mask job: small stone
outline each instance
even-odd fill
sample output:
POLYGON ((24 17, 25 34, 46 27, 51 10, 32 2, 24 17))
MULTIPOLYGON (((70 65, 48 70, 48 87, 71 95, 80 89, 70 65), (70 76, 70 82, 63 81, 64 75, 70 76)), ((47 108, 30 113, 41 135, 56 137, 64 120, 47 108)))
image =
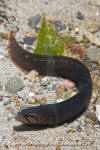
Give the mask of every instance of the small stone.
POLYGON ((14 78, 9 79, 6 84, 5 87, 7 91, 14 94, 21 90, 23 87, 24 89, 24 84, 22 80, 21 79, 17 77, 12 77, 14 78))
POLYGON ((39 81, 39 79, 38 72, 34 70, 33 70, 31 71, 30 71, 28 75, 27 76, 27 77, 30 81, 35 82, 39 81))
POLYGON ((67 88, 68 88, 71 87, 69 88, 75 87, 75 83, 68 79, 64 79, 63 81, 63 85, 67 88))
POLYGON ((6 135, 4 134, 0 134, 0 137, 3 139, 7 138, 6 137, 6 135))
POLYGON ((26 100, 26 95, 23 89, 22 91, 18 91, 17 93, 18 97, 22 99, 22 100, 26 100))
POLYGON ((89 118, 87 116, 85 119, 85 122, 91 124, 95 124, 95 122, 89 118))
POLYGON ((56 150, 61 150, 61 146, 59 145, 57 145, 56 148, 56 150))
POLYGON ((86 28, 88 32, 93 33, 95 33, 99 31, 100 29, 100 22, 99 24, 100 21, 95 21, 95 19, 93 20, 88 20, 84 21, 87 22, 85 24, 85 28, 86 28))
POLYGON ((36 104, 35 99, 28 99, 28 103, 31 104, 35 104, 35 102, 36 104))
POLYGON ((42 81, 48 81, 49 79, 49 77, 46 77, 42 78, 42 81))
POLYGON ((20 29, 18 27, 13 25, 14 24, 8 22, 4 24, 5 29, 9 31, 12 30, 18 31, 20 29))
POLYGON ((42 85, 40 86, 47 87, 48 83, 46 81, 42 81, 41 84, 42 85))
POLYGON ((84 19, 84 16, 83 15, 79 10, 76 15, 77 17, 77 19, 82 20, 84 19))
POLYGON ((36 39, 37 38, 31 37, 26 37, 25 36, 24 41, 27 45, 32 45, 33 43, 36 39))
POLYGON ((92 46, 94 45, 91 46, 87 49, 88 53, 88 57, 91 58, 92 61, 99 61, 100 59, 100 48, 99 48, 96 46, 92 46))
POLYGON ((9 122, 13 120, 14 119, 14 115, 13 117, 8 117, 7 121, 9 122))
POLYGON ((29 22, 29 26, 33 29, 35 28, 40 21, 41 18, 40 14, 37 14, 37 15, 30 18, 29 22))
POLYGON ((81 127, 79 125, 76 127, 76 131, 81 132, 81 127))
POLYGON ((16 17, 15 16, 11 16, 7 18, 10 20, 8 21, 15 21, 16 19, 16 17))
POLYGON ((96 105, 96 116, 100 122, 100 105, 96 105))
POLYGON ((34 97, 34 92, 30 92, 29 95, 30 98, 34 97))
POLYGON ((55 24, 55 29, 58 31, 65 30, 66 28, 66 24, 65 24, 60 21, 56 21, 55 24))
POLYGON ((79 28, 77 26, 75 29, 76 34, 80 33, 79 32, 79 28))
POLYGON ((41 104, 42 105, 46 104, 46 99, 47 98, 43 97, 39 99, 37 99, 39 98, 35 99, 35 103, 37 104, 41 104))
POLYGON ((1 16, 0 18, 0 23, 1 25, 4 21, 4 20, 1 16))
POLYGON ((5 105, 7 105, 11 103, 11 99, 9 97, 5 97, 3 98, 4 104, 5 105))
MULTIPOLYGON (((15 107, 11 105, 7 105, 6 109, 12 114, 15 115, 16 113, 15 107)), ((18 106, 18 105, 17 104, 17 106, 18 106)))
POLYGON ((100 37, 96 37, 98 36, 95 34, 93 34, 87 31, 85 31, 84 34, 86 37, 87 38, 92 42, 90 43, 92 43, 100 47, 100 37))
POLYGON ((5 58, 4 55, 0 55, 0 59, 3 60, 5 58))
POLYGON ((65 101, 62 99, 58 99, 57 102, 58 103, 63 102, 61 101, 65 101))
POLYGON ((71 126, 69 130, 73 133, 74 131, 75 133, 75 126, 71 126))
POLYGON ((87 111, 86 116, 95 122, 97 122, 97 118, 95 113, 93 112, 88 112, 87 111))
POLYGON ((4 148, 8 149, 9 148, 7 144, 4 144, 4 148))

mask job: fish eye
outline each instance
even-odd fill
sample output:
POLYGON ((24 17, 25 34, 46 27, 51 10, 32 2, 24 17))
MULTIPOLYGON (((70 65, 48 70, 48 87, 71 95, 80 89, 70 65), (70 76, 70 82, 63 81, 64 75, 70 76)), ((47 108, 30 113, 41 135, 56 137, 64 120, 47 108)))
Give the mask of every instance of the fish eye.
POLYGON ((28 117, 35 119, 37 121, 39 121, 39 118, 36 114, 32 113, 28 115, 30 116, 28 117))
POLYGON ((28 114, 23 115, 26 117, 24 118, 28 118, 28 114))
POLYGON ((30 116, 28 114, 24 114, 24 116, 28 123, 29 122, 30 122, 28 118, 30 116))

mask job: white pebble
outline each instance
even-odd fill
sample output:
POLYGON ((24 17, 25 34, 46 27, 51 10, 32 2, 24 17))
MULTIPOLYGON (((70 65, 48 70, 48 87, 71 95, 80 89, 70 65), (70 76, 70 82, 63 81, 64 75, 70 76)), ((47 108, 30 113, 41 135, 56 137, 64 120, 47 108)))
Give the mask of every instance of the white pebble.
POLYGON ((100 122, 100 105, 96 105, 96 116, 100 122))
POLYGON ((42 81, 46 81, 50 78, 49 77, 46 77, 42 78, 42 81))
POLYGON ((0 55, 0 59, 4 59, 4 55, 0 55))
POLYGON ((30 92, 29 95, 30 98, 34 97, 34 92, 30 92))
POLYGON ((26 46, 28 45, 24 44, 24 48, 28 47, 26 46))
POLYGON ((77 27, 76 26, 75 30, 78 34, 79 31, 79 28, 77 27))
POLYGON ((65 101, 62 99, 58 99, 57 102, 58 103, 63 102, 61 101, 65 101))

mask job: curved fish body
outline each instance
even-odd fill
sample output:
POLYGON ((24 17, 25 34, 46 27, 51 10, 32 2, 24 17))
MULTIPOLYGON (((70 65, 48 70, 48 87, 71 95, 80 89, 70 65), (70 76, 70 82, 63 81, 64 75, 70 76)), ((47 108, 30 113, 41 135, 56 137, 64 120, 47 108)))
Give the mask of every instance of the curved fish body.
POLYGON ((78 89, 78 91, 76 95, 62 102, 53 104, 49 104, 31 107, 24 109, 17 113, 15 119, 26 124, 55 124, 63 122, 71 119, 81 112, 83 109, 87 107, 90 101, 92 92, 92 82, 89 70, 88 69, 84 64, 77 60, 72 58, 61 56, 53 56, 41 55, 33 54, 25 50, 19 45, 18 44, 14 36, 14 35, 13 31, 11 31, 9 39, 8 48, 8 53, 13 63, 23 71, 27 73, 34 69, 40 74, 38 75, 53 76, 67 78, 73 81, 76 85, 78 89))

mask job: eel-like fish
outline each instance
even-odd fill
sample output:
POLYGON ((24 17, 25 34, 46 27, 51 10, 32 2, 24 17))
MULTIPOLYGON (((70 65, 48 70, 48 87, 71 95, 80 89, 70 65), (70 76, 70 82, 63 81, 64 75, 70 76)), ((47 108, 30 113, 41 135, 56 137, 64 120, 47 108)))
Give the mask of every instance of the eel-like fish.
POLYGON ((23 49, 17 42, 14 36, 14 33, 15 32, 11 31, 8 44, 8 53, 12 62, 24 72, 27 73, 34 69, 40 74, 38 75, 53 76, 67 78, 73 81, 76 85, 78 89, 78 91, 76 95, 62 102, 57 103, 53 104, 48 104, 37 106, 29 107, 25 109, 23 109, 19 112, 16 115, 15 119, 25 124, 50 124, 48 125, 61 123, 67 121, 71 119, 81 112, 82 112, 83 109, 87 107, 90 101, 92 93, 92 82, 89 70, 88 69, 84 64, 77 60, 69 57, 59 56, 52 56, 42 55, 31 53, 23 49))

